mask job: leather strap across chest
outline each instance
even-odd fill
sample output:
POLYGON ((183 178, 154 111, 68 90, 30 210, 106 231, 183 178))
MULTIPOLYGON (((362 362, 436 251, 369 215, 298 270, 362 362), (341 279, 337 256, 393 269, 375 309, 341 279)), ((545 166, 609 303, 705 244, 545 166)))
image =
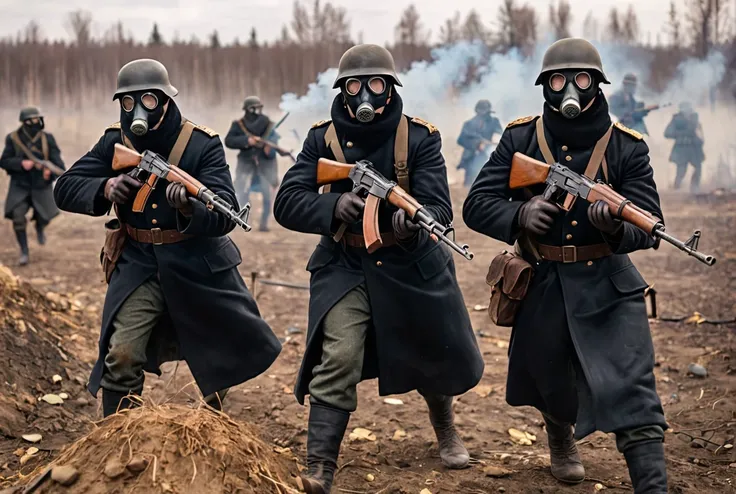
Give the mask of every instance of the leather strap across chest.
MULTIPOLYGON (((32 150, 22 142, 17 130, 11 133, 11 139, 15 146, 19 150, 30 160, 36 160, 38 159, 32 150)), ((49 156, 48 138, 44 132, 39 132, 32 141, 34 143, 40 133, 41 147, 42 160, 48 160, 49 156)), ((31 147, 34 151, 39 152, 35 144, 31 144, 31 147)))

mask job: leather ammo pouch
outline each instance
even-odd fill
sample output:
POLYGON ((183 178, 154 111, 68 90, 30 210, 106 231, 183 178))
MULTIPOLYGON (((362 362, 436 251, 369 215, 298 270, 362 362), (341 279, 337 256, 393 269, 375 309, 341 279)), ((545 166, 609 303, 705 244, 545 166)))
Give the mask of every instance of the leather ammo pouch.
POLYGON ((491 319, 496 326, 513 326, 516 315, 522 301, 526 294, 533 275, 533 266, 520 256, 505 250, 492 260, 485 283, 492 287, 488 311, 491 319))
POLYGON ((127 236, 127 232, 124 226, 120 220, 116 218, 105 223, 105 241, 100 254, 100 260, 102 267, 105 281, 109 284, 111 278, 118 260, 122 253, 127 236))

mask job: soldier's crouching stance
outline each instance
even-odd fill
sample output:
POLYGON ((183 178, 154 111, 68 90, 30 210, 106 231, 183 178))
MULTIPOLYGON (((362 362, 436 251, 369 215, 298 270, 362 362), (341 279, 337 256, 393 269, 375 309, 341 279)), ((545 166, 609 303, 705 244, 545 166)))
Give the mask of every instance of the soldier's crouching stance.
POLYGON ((404 211, 381 205, 378 220, 385 246, 372 254, 368 254, 359 221, 365 201, 351 190, 351 181, 339 181, 321 195, 317 188, 317 162, 321 156, 350 164, 362 159, 370 160, 382 175, 397 182, 423 204, 436 220, 447 225, 453 218, 440 137, 436 128, 420 119, 405 116, 396 86, 400 86, 390 52, 376 45, 358 45, 347 51, 342 57, 334 87, 341 89, 331 108, 332 120, 313 125, 294 166, 287 173, 274 203, 277 222, 290 229, 322 236, 306 268, 311 272, 308 342, 295 391, 300 403, 310 393, 310 409, 307 449, 308 474, 303 480, 308 494, 330 493, 341 442, 351 414, 357 407, 356 385, 363 379, 378 377, 381 395, 418 391, 425 397, 438 440, 442 462, 449 468, 464 468, 470 459, 453 425, 452 397, 473 388, 482 377, 483 363, 456 278, 450 250, 431 240, 419 226, 408 221, 404 211), (348 224, 347 232, 336 241, 332 238, 344 223, 348 224))
POLYGON ((658 218, 662 216, 647 147, 640 134, 618 124, 612 127, 606 100, 598 85, 607 82, 597 50, 584 39, 564 39, 550 46, 536 85, 542 85, 545 101, 543 117, 520 119, 509 124, 499 144, 468 194, 463 213, 466 224, 472 229, 510 244, 518 241, 518 251, 534 268, 533 278, 515 320, 511 338, 507 396, 509 405, 532 405, 543 413, 547 428, 553 476, 564 482, 579 483, 586 477, 572 432, 579 439, 597 430, 616 433, 618 450, 624 453, 636 493, 666 493, 667 486, 663 446, 665 418, 655 387, 653 350, 644 297, 646 283, 626 254, 655 246, 653 238, 641 230, 616 218, 603 201, 590 205, 579 198, 567 213, 542 197, 543 185, 517 191, 509 188, 510 165, 515 151, 551 163, 558 162, 578 173, 610 183, 615 190, 658 218))
POLYGON ((208 403, 218 407, 226 389, 264 372, 280 353, 280 344, 259 312, 237 269, 242 255, 227 234, 235 227, 231 221, 188 195, 182 184, 159 181, 152 175, 144 185, 124 172, 112 170, 114 144, 123 144, 138 151, 152 150, 194 177, 234 207, 238 206, 221 142, 213 131, 185 120, 172 98, 177 94, 163 65, 153 59, 131 61, 120 70, 114 99, 120 101, 120 123, 110 126, 95 146, 63 175, 54 192, 58 207, 71 212, 99 216, 108 213, 114 205, 120 223, 111 226, 110 239, 122 231, 124 241, 106 241, 103 259, 109 284, 104 306, 98 360, 90 376, 89 391, 94 394, 103 387, 103 411, 106 416, 132 404, 126 395, 142 393, 145 370, 158 373, 160 363, 184 358, 208 403))

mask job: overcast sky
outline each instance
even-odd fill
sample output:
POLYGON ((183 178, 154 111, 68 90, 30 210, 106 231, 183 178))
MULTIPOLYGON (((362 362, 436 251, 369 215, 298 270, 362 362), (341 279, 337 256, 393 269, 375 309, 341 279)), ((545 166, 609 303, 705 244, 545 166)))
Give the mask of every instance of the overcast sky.
MULTIPOLYGON (((235 38, 246 39, 251 28, 255 26, 261 39, 272 40, 279 36, 282 25, 290 22, 294 0, 37 0, 0 0, 0 36, 14 35, 33 19, 41 23, 43 35, 52 38, 68 38, 65 19, 68 12, 77 9, 91 11, 95 24, 95 34, 99 35, 119 19, 138 40, 147 39, 154 21, 158 23, 162 34, 167 41, 176 33, 184 40, 196 35, 201 41, 215 29, 219 31, 221 41, 230 42, 235 38)), ((500 0, 337 0, 331 2, 347 9, 353 33, 362 32, 364 41, 382 44, 393 39, 395 26, 402 10, 412 3, 417 5, 425 27, 431 30, 435 40, 441 24, 457 10, 463 13, 475 8, 481 15, 486 24, 492 26, 495 21, 500 0)), ((670 0, 639 0, 635 4, 643 40, 650 36, 652 42, 656 42, 658 34, 662 33, 670 0)), ((582 21, 591 9, 602 21, 613 5, 624 11, 630 2, 618 0, 569 0, 573 9, 574 35, 582 35, 582 21)), ((527 0, 546 22, 550 0, 527 0)), ((678 5, 685 0, 676 0, 678 5)))

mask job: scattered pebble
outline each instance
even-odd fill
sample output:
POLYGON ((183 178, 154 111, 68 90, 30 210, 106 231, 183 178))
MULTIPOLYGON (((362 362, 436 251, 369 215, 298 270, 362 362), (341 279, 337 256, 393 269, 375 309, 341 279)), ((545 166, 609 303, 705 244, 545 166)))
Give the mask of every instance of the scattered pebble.
POLYGON ((424 488, 426 489, 424 489, 419 493, 422 494, 432 494, 432 492, 428 489, 424 488))
POLYGON ((670 397, 670 402, 673 403, 679 403, 680 399, 678 394, 676 393, 672 393, 670 397))
POLYGON ((300 329, 295 327, 289 327, 287 330, 287 335, 300 334, 304 332, 300 329))
POLYGON ((503 487, 499 487, 498 490, 498 492, 503 493, 507 492, 505 491, 507 490, 503 487))
POLYGON ((52 468, 51 475, 51 479, 63 486, 69 486, 75 483, 79 476, 79 472, 74 468, 70 466, 66 465, 67 466, 57 466, 52 468))
POLYGON ((402 400, 395 398, 385 398, 384 401, 385 404, 392 405, 396 405, 396 406, 404 404, 402 400))
POLYGON ((52 382, 55 383, 59 383, 62 381, 62 377, 61 376, 57 374, 52 377, 52 382))
POLYGON ((512 473, 511 471, 500 467, 494 466, 488 466, 483 469, 484 474, 489 477, 498 478, 506 477, 512 473))
POLYGON ((24 448, 20 448, 16 450, 12 453, 17 457, 21 457, 25 454, 25 450, 24 448))
POLYGON ((392 441, 400 442, 406 439, 407 438, 407 434, 404 430, 400 429, 399 429, 394 432, 392 439, 392 441))
POLYGON ((59 395, 58 395, 62 400, 66 400, 69 399, 69 395, 66 393, 59 393, 59 395))
POLYGON ((110 459, 107 463, 104 470, 104 473, 108 478, 113 479, 120 477, 124 472, 125 468, 119 460, 115 459, 110 459))
POLYGON ((41 441, 42 439, 42 435, 40 434, 27 434, 22 436, 23 439, 28 442, 33 443, 37 443, 41 441))
POLYGON ((75 403, 80 406, 85 406, 89 405, 89 401, 85 398, 84 397, 80 397, 75 400, 75 403))
POLYGON ((605 486, 603 484, 599 483, 598 483, 596 484, 595 485, 595 489, 596 491, 600 491, 605 489, 605 486))
POLYGON ((373 474, 369 473, 365 476, 366 481, 371 482, 372 482, 375 480, 375 476, 373 474))
POLYGON ((39 452, 39 449, 35 447, 30 447, 21 458, 20 461, 21 466, 25 465, 25 464, 39 452))
POLYGON ((58 395, 54 394, 46 394, 40 399, 43 401, 50 404, 55 405, 59 405, 63 404, 64 400, 58 395))
POLYGON ((133 473, 139 473, 144 471, 147 467, 149 463, 149 460, 143 457, 138 456, 132 458, 128 463, 126 468, 133 473))
POLYGON ((367 429, 358 427, 360 428, 356 428, 350 433, 349 438, 350 441, 372 441, 370 442, 376 441, 376 437, 374 433, 367 429))
POLYGON ((698 364, 693 363, 688 366, 688 373, 696 377, 703 378, 708 376, 708 372, 706 368, 698 364))

